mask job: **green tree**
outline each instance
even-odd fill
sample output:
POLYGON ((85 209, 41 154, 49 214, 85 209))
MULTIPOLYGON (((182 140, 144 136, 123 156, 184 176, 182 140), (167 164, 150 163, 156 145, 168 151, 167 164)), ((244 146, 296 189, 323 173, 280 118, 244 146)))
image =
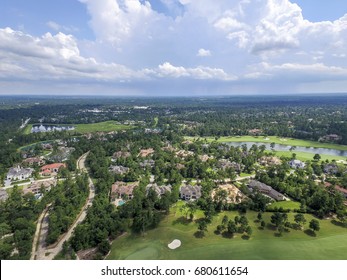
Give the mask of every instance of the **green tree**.
POLYGON ((312 219, 309 224, 309 228, 313 231, 315 232, 320 230, 320 224, 318 220, 314 219, 312 219))
POLYGON ((234 235, 237 231, 237 227, 234 221, 230 220, 228 223, 227 230, 228 233, 232 235, 234 235))
POLYGON ((301 228, 306 222, 305 216, 301 213, 299 213, 294 216, 294 220, 301 228))
POLYGON ((251 227, 249 226, 247 226, 245 231, 248 236, 250 237, 251 236, 253 232, 251 227))
POLYGON ((259 221, 263 220, 262 219, 262 212, 259 212, 257 215, 258 222, 259 221))
POLYGON ((319 161, 321 158, 322 157, 318 154, 315 154, 313 158, 315 161, 319 161))

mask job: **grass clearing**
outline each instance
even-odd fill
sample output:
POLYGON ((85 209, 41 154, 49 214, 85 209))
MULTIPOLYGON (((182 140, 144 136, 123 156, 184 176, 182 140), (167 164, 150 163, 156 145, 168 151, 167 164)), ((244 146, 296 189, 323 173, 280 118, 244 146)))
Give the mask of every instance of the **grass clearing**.
POLYGON ((72 125, 76 127, 75 131, 78 133, 83 133, 102 132, 108 132, 121 130, 125 130, 133 128, 133 126, 130 126, 116 123, 115 121, 105 121, 105 122, 86 124, 78 124, 72 125))
MULTIPOLYGON (((290 138, 286 138, 274 136, 267 136, 266 138, 262 136, 236 136, 234 137, 222 137, 218 138, 217 142, 250 142, 269 143, 273 142, 277 144, 281 144, 291 146, 313 147, 318 148, 323 148, 340 150, 347 151, 347 145, 343 145, 328 143, 324 143, 313 141, 305 140, 290 138)), ((204 140, 205 138, 209 142, 216 141, 214 137, 202 137, 198 139, 204 140)), ((193 137, 184 137, 188 140, 194 140, 199 138, 193 137)))
MULTIPOLYGON (((181 260, 188 259, 192 260, 203 259, 255 259, 275 260, 280 259, 347 259, 347 229, 333 224, 330 220, 320 220, 321 229, 314 238, 302 231, 291 229, 290 232, 285 232, 282 237, 276 237, 274 229, 269 224, 272 213, 263 213, 263 218, 268 226, 263 230, 258 229, 259 223, 255 223, 257 212, 248 212, 246 215, 253 230, 253 234, 249 240, 243 240, 239 233, 233 238, 227 238, 213 233, 225 214, 232 219, 239 214, 235 212, 229 212, 221 213, 213 219, 204 238, 197 238, 193 235, 197 230, 196 222, 190 222, 183 217, 179 205, 172 207, 170 214, 161 222, 157 228, 146 232, 144 236, 131 234, 118 238, 113 242, 111 252, 107 259, 137 259, 141 260, 148 259, 174 259, 181 260), (167 245, 174 239, 180 239, 183 245, 175 250, 170 250, 167 245)), ((290 223, 294 221, 294 213, 288 213, 290 223)), ((195 214, 195 219, 202 217, 202 212, 195 214)), ((308 222, 314 217, 310 215, 305 215, 308 222)), ((307 222, 305 229, 309 228, 307 222)))
POLYGON ((278 208, 282 207, 285 210, 291 210, 291 211, 295 210, 299 210, 300 208, 300 204, 299 202, 291 201, 280 201, 276 202, 270 204, 272 205, 268 205, 267 210, 275 210, 273 209, 278 208))
MULTIPOLYGON (((274 151, 275 155, 279 157, 283 156, 291 158, 293 153, 297 154, 296 155, 296 159, 298 159, 302 161, 313 160, 313 158, 315 154, 311 153, 295 151, 291 152, 292 151, 274 151)), ((330 160, 328 161, 337 160, 346 160, 346 157, 342 156, 327 155, 321 154, 320 153, 321 159, 321 161, 330 160)), ((272 151, 267 151, 270 152, 274 152, 272 151)))

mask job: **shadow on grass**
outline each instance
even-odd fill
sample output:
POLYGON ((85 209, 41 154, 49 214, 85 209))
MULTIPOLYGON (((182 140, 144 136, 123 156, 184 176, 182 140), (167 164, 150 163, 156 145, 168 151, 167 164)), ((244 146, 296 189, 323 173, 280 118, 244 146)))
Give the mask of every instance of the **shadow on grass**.
POLYGON ((343 223, 339 221, 335 220, 332 220, 331 223, 335 225, 340 227, 347 228, 347 223, 343 223))
POLYGON ((202 231, 196 231, 194 234, 195 237, 200 239, 204 237, 205 237, 205 233, 202 231))
POLYGON ((176 220, 172 222, 173 225, 180 224, 187 225, 191 223, 193 221, 189 219, 188 219, 185 217, 182 216, 176 219, 176 220))
POLYGON ((274 225, 269 223, 266 225, 267 229, 275 231, 277 230, 277 227, 274 225))
POLYGON ((234 237, 234 235, 226 231, 225 230, 222 234, 223 237, 226 238, 230 239, 234 237))
POLYGON ((214 232, 215 235, 220 235, 222 233, 220 231, 216 230, 214 232))
POLYGON ((314 237, 316 237, 317 236, 315 232, 314 231, 310 229, 307 229, 303 232, 309 236, 314 237))
POLYGON ((302 227, 299 225, 295 223, 292 223, 292 229, 297 230, 302 230, 302 227))
POLYGON ((260 227, 259 225, 258 230, 264 230, 265 228, 261 226, 260 227))
POLYGON ((275 237, 281 237, 284 235, 282 233, 276 232, 274 234, 275 237))
POLYGON ((250 236, 244 234, 245 235, 243 235, 240 237, 244 240, 249 240, 250 238, 250 236))

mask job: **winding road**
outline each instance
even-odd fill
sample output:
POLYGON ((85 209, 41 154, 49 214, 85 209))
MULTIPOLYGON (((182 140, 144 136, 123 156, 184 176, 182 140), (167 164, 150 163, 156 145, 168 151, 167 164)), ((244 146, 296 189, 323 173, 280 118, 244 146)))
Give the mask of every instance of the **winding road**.
MULTIPOLYGON (((89 185, 89 195, 87 200, 81 211, 76 219, 67 232, 60 238, 58 242, 53 245, 47 246, 45 241, 48 231, 49 206, 44 210, 40 217, 37 225, 36 232, 34 237, 33 246, 31 257, 32 260, 52 260, 62 249, 63 243, 69 239, 72 235, 76 226, 84 220, 87 214, 87 209, 92 205, 95 195, 95 189, 92 180, 88 175, 89 185)), ((77 161, 77 166, 79 170, 83 172, 87 172, 85 165, 85 161, 89 151, 80 157, 77 161)))

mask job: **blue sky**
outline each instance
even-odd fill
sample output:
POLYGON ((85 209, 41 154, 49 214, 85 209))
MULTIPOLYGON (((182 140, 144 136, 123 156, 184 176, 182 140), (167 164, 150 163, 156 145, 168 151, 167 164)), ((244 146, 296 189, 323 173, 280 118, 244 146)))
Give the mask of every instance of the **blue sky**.
POLYGON ((95 94, 134 95, 267 94, 347 92, 347 4, 340 0, 321 1, 313 0, 161 0, 144 1, 140 0, 8 0, 0 2, 0 94, 95 94))

